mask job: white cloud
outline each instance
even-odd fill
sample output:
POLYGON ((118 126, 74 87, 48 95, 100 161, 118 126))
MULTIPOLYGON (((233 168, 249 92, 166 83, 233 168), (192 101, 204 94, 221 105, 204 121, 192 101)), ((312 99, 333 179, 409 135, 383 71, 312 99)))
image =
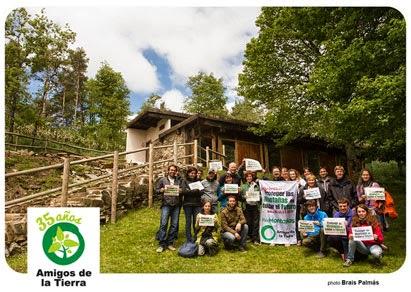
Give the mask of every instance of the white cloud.
POLYGON ((178 90, 175 89, 168 91, 163 94, 161 100, 157 101, 156 106, 159 106, 160 102, 165 102, 165 107, 173 111, 182 112, 183 112, 183 108, 185 96, 178 90))
POLYGON ((93 76, 100 66, 101 61, 106 61, 116 70, 121 72, 131 90, 150 93, 162 89, 156 73, 158 69, 145 58, 142 53, 146 49, 151 48, 167 59, 172 69, 171 78, 176 85, 185 84, 187 77, 195 74, 199 71, 212 72, 217 76, 221 76, 230 86, 237 82, 237 76, 232 75, 237 73, 242 60, 242 53, 251 36, 257 33, 254 23, 260 8, 245 7, 239 8, 234 7, 222 8, 200 8, 174 7, 164 8, 126 7, 83 7, 57 7, 45 9, 48 17, 61 24, 67 23, 77 34, 77 46, 83 46, 90 58, 89 69, 89 75, 93 76))

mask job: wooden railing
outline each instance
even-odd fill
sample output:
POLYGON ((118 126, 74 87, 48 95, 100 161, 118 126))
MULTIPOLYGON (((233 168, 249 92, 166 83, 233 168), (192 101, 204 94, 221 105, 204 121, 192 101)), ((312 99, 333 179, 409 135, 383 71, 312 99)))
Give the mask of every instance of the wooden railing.
POLYGON ((225 160, 227 156, 225 154, 225 145, 223 145, 222 151, 224 152, 222 153, 213 150, 208 146, 206 146, 206 148, 199 146, 200 152, 201 150, 205 151, 206 157, 205 159, 204 159, 200 157, 200 160, 205 162, 206 163, 206 167, 208 167, 211 160, 210 157, 211 156, 210 154, 214 153, 217 157, 217 158, 222 160, 223 167, 224 165, 225 167, 225 160))
POLYGON ((54 151, 59 151, 64 152, 70 154, 81 155, 85 152, 90 153, 109 153, 108 151, 104 151, 88 148, 83 147, 53 140, 49 139, 39 138, 17 133, 9 132, 5 132, 6 136, 6 140, 5 146, 13 147, 16 152, 18 148, 26 148, 44 150, 45 152, 54 151), (27 140, 36 141, 40 141, 40 145, 31 145, 30 143, 26 143, 22 144, 21 141, 21 137, 27 140), (52 146, 61 146, 61 148, 57 148, 52 146), (11 137, 11 139, 7 139, 7 136, 11 137), (12 141, 11 143, 6 141, 12 141))
POLYGON ((149 207, 153 207, 153 169, 156 164, 173 161, 176 165, 179 159, 193 158, 193 165, 197 166, 198 158, 198 144, 196 139, 191 143, 185 143, 179 144, 175 141, 170 145, 154 146, 151 144, 147 147, 119 153, 118 151, 113 152, 115 153, 70 162, 69 158, 64 158, 64 162, 58 164, 26 170, 8 173, 4 174, 6 179, 11 177, 20 176, 52 169, 58 169, 63 168, 63 173, 62 186, 60 187, 48 190, 4 202, 6 209, 24 202, 37 198, 49 195, 55 193, 61 192, 61 206, 67 206, 67 200, 68 194, 73 193, 79 190, 74 188, 84 185, 94 183, 101 180, 112 179, 112 198, 111 221, 114 224, 116 220, 116 212, 118 179, 133 175, 132 171, 148 166, 149 171, 148 200, 149 207), (69 184, 70 166, 108 158, 113 158, 113 173, 73 184, 69 184), (125 155, 139 152, 148 151, 149 160, 148 163, 138 165, 122 170, 118 170, 118 165, 119 157, 125 155), (169 159, 154 161, 153 156, 154 150, 166 148, 173 147, 173 157, 169 159), (178 157, 178 146, 193 146, 193 154, 178 157))

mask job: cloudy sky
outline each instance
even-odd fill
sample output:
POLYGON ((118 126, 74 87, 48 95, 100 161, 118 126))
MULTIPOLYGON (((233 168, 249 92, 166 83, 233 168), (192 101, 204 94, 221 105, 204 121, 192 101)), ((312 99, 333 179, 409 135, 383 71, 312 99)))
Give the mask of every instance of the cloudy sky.
MULTIPOLYGON (((190 94, 185 85, 188 77, 202 71, 209 73, 213 72, 216 77, 222 77, 227 88, 226 94, 229 98, 229 107, 233 105, 236 97, 235 88, 237 84, 238 73, 241 72, 244 49, 251 37, 256 35, 255 20, 261 9, 248 7, 238 8, 234 7, 224 8, 188 8, 174 7, 170 8, 116 7, 85 8, 79 7, 58 7, 54 8, 46 8, 46 13, 49 18, 63 26, 66 22, 77 35, 76 46, 84 47, 90 60, 89 64, 88 75, 93 77, 103 61, 107 61, 115 70, 121 72, 129 88, 132 92, 130 100, 131 105, 130 110, 133 114, 137 111, 146 97, 152 93, 156 93, 162 96, 168 108, 181 112, 184 97, 190 94)), ((37 10, 29 10, 34 14, 37 10)))

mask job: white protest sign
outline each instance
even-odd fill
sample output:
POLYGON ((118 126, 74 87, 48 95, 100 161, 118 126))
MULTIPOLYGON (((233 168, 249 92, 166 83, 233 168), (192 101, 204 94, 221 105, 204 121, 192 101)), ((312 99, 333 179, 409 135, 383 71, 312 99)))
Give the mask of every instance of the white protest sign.
POLYGON ((301 232, 314 232, 315 230, 313 221, 301 220, 299 220, 298 223, 298 230, 301 232))
POLYGON ((324 234, 329 235, 336 235, 345 236, 347 235, 345 218, 324 218, 323 223, 324 234))
POLYGON ((385 190, 384 188, 370 187, 366 187, 365 189, 364 187, 365 194, 367 198, 367 200, 385 200, 385 190))
POLYGON ((251 159, 246 158, 245 161, 245 167, 246 171, 257 171, 262 170, 262 167, 259 161, 251 159))
POLYGON ((237 184, 225 184, 224 187, 224 193, 227 194, 238 194, 238 188, 239 188, 237 184))
POLYGON ((200 181, 195 181, 197 182, 190 183, 189 186, 190 190, 203 190, 204 188, 204 187, 201 183, 200 181))
POLYGON ((165 185, 164 188, 165 188, 164 195, 167 196, 179 196, 179 186, 177 185, 165 185))
POLYGON ((366 226, 362 227, 352 227, 352 232, 354 241, 363 241, 374 240, 372 227, 370 226, 366 226))
POLYGON ((209 164, 209 170, 213 170, 218 171, 224 170, 223 169, 222 161, 210 161, 209 164))
POLYGON ((214 226, 214 215, 208 215, 200 214, 199 217, 199 226, 214 226))
POLYGON ((246 191, 246 195, 245 195, 247 203, 248 202, 259 202, 260 200, 260 193, 259 191, 249 190, 250 191, 246 191))
POLYGON ((321 196, 320 191, 318 187, 314 188, 311 188, 304 190, 304 198, 307 200, 313 199, 317 199, 321 198, 321 196))

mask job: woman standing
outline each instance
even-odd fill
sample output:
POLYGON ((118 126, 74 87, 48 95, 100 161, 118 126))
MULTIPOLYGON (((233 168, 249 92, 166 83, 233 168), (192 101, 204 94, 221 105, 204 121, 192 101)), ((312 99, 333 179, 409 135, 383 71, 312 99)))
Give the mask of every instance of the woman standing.
POLYGON ((383 252, 382 246, 384 238, 380 226, 376 218, 371 213, 369 208, 364 204, 359 204, 355 209, 355 214, 352 219, 352 224, 348 232, 349 243, 348 252, 347 258, 343 265, 345 267, 351 266, 354 261, 354 256, 356 251, 366 255, 371 255, 375 259, 377 264, 380 264, 383 252), (367 240, 355 241, 353 236, 353 232, 352 228, 359 227, 364 227, 367 226, 372 226, 373 240, 367 240))
POLYGON ((259 228, 260 208, 261 196, 259 187, 256 182, 256 178, 254 173, 248 170, 245 174, 245 178, 246 182, 241 185, 240 191, 242 199, 245 203, 245 215, 247 223, 249 227, 248 234, 252 242, 256 245, 260 245, 259 236, 259 228))

